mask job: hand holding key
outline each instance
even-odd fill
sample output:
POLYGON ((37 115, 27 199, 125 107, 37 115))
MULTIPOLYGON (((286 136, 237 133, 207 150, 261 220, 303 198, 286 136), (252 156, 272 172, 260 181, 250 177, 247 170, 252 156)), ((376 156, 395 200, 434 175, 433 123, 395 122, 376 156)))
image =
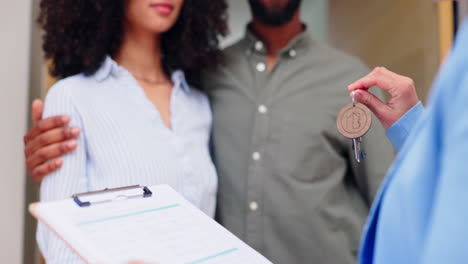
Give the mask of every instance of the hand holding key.
POLYGON ((370 109, 380 121, 385 130, 390 127, 397 121, 409 110, 419 102, 415 87, 413 80, 407 77, 396 74, 382 67, 376 67, 371 73, 355 82, 348 87, 349 92, 356 91, 355 96, 356 101, 360 102, 370 108, 370 109), (374 86, 376 86, 389 92, 392 97, 386 104, 377 97, 369 92, 368 89, 374 86))
POLYGON ((365 106, 356 102, 354 96, 354 91, 352 94, 352 103, 343 108, 338 115, 337 122, 337 127, 340 133, 344 136, 351 139, 356 161, 359 162, 364 159, 366 155, 361 146, 363 136, 368 132, 371 126, 372 122, 372 118, 370 110, 365 106))

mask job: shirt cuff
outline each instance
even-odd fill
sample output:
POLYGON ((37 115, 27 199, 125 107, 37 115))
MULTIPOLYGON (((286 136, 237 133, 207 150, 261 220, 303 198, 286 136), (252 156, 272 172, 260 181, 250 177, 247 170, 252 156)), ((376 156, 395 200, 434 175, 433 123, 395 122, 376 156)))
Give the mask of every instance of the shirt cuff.
POLYGON ((389 128, 387 129, 386 134, 388 138, 391 142, 396 152, 399 152, 401 148, 405 142, 411 130, 424 112, 424 108, 421 102, 419 102, 408 111, 396 122, 389 128))

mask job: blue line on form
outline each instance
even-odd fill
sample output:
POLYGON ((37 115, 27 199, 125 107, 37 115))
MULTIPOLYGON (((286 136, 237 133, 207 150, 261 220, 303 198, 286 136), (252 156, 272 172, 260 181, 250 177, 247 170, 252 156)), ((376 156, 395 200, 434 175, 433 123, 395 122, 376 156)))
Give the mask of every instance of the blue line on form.
POLYGON ((167 206, 158 208, 147 210, 130 213, 127 214, 114 216, 106 218, 89 221, 83 222, 76 224, 79 226, 94 224, 119 219, 147 213, 159 211, 173 208, 178 207, 181 205, 179 204, 174 204, 167 206))
POLYGON ((187 264, 197 264, 201 263, 214 259, 218 257, 223 256, 238 250, 237 248, 233 248, 228 250, 227 250, 214 255, 209 256, 205 258, 190 262, 185 263, 187 264))

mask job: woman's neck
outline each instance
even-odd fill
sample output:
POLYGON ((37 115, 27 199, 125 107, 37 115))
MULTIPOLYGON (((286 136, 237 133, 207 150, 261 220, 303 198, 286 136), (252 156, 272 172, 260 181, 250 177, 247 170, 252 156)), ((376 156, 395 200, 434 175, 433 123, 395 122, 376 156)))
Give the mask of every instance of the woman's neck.
POLYGON ((153 81, 154 82, 166 82, 168 78, 165 73, 162 64, 162 51, 160 38, 151 33, 138 31, 130 29, 127 26, 122 43, 117 53, 115 54, 114 59, 117 63, 128 70, 136 78, 141 78, 153 81))

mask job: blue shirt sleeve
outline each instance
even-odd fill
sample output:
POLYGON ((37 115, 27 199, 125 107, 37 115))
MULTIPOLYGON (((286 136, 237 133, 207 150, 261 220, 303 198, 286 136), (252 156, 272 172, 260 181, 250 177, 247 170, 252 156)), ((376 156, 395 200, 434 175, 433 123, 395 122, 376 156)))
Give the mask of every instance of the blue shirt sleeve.
POLYGON ((420 118, 424 112, 424 108, 421 102, 419 102, 414 106, 404 115, 395 123, 389 128, 387 129, 386 134, 393 146, 396 152, 400 152, 399 151, 405 142, 412 129, 416 123, 420 118))
MULTIPOLYGON (((443 119, 439 124, 439 134, 441 138, 440 149, 440 162, 434 201, 432 201, 432 212, 426 216, 430 218, 423 257, 421 263, 435 264, 440 263, 467 263, 468 257, 468 247, 467 243, 468 231, 467 223, 468 215, 467 209, 468 199, 468 161, 467 157, 468 149, 468 108, 466 99, 468 98, 468 75, 465 75, 464 80, 453 78, 452 83, 446 83, 445 87, 450 87, 449 92, 442 92, 438 95, 443 98, 444 103, 440 105, 439 110, 443 119)), ((459 65, 467 69, 465 65, 459 65)))

